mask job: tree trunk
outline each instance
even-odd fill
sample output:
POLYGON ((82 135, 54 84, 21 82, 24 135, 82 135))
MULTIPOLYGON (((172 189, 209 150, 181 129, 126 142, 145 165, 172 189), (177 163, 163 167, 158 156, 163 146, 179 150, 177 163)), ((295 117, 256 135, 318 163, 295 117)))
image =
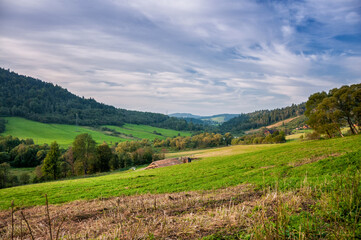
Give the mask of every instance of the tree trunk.
POLYGON ((332 137, 327 129, 326 132, 330 139, 331 137, 332 139, 332 137))
POLYGON ((342 133, 342 132, 340 128, 338 128, 339 134, 340 132, 341 137, 345 137, 344 136, 342 133))
POLYGON ((353 124, 349 116, 347 117, 347 121, 349 125, 351 131, 354 136, 356 133, 355 129, 354 128, 353 124))

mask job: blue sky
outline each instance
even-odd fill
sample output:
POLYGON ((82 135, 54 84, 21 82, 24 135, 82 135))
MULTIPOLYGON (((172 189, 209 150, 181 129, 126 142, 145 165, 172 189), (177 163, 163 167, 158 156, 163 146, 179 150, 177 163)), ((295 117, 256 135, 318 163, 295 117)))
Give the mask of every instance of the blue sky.
POLYGON ((92 97, 101 102, 122 108, 164 113, 187 112, 200 115, 209 115, 221 113, 240 113, 263 109, 272 109, 306 101, 309 95, 315 92, 361 82, 361 0, 282 1, 218 0, 138 0, 126 1, 104 0, 15 0, 0 0, 0 66, 30 76, 59 85, 80 96, 92 97))

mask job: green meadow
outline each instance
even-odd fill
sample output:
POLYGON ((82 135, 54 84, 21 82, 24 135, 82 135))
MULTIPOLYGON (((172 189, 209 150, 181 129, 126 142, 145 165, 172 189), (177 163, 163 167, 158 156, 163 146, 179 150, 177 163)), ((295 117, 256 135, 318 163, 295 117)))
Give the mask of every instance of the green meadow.
POLYGON ((192 133, 152 127, 144 125, 126 124, 122 127, 108 126, 107 127, 115 130, 121 133, 129 135, 131 134, 134 137, 129 137, 124 135, 114 136, 107 132, 99 130, 101 128, 95 128, 80 126, 61 124, 49 124, 37 122, 17 117, 4 117, 7 121, 5 132, 0 135, 4 136, 11 135, 21 139, 32 138, 36 144, 42 144, 46 143, 49 144, 54 141, 57 141, 62 147, 66 147, 72 144, 76 136, 82 133, 89 133, 97 143, 107 142, 108 143, 112 143, 130 140, 141 139, 146 138, 152 140, 156 138, 165 139, 163 138, 176 136, 179 134, 182 136, 188 136, 192 133), (162 135, 153 134, 154 130, 162 135))
POLYGON ((112 129, 116 130, 118 132, 129 135, 131 134, 133 137, 141 139, 145 139, 154 140, 155 138, 162 139, 166 139, 167 137, 186 136, 191 136, 190 132, 179 131, 168 129, 159 128, 146 125, 125 124, 121 127, 107 125, 106 127, 112 129), (155 132, 157 133, 159 134, 155 134, 155 132))
POLYGON ((361 167, 361 135, 342 138, 312 141, 294 141, 283 144, 263 145, 255 147, 250 145, 250 150, 246 150, 246 146, 235 146, 218 149, 226 154, 215 155, 215 149, 211 149, 212 153, 207 157, 201 158, 191 163, 150 170, 139 170, 114 173, 102 176, 50 182, 22 186, 5 189, 0 189, 0 209, 8 209, 13 199, 16 206, 31 206, 44 204, 44 194, 48 195, 50 204, 57 204, 82 199, 93 199, 117 196, 151 193, 165 193, 195 190, 205 190, 222 188, 249 183, 259 188, 276 186, 281 189, 295 189, 306 182, 310 184, 317 184, 333 178, 335 174, 342 174, 359 171, 361 167), (243 151, 237 151, 239 147, 243 151))
POLYGON ((98 143, 105 141, 109 143, 114 142, 124 141, 125 140, 117 137, 110 136, 98 131, 96 131, 86 127, 62 124, 49 124, 37 122, 29 120, 23 118, 13 117, 8 117, 4 118, 8 121, 5 132, 0 135, 4 135, 2 136, 11 135, 17 137, 21 139, 32 138, 35 144, 42 144, 46 143, 49 144, 54 141, 57 141, 60 145, 64 147, 72 144, 76 136, 82 133, 87 133, 91 134, 94 140, 98 143))

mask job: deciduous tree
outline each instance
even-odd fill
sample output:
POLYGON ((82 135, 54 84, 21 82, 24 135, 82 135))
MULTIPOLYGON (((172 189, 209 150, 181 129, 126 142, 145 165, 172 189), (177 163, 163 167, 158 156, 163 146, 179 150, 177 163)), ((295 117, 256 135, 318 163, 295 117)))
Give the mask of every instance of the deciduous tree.
POLYGON ((57 177, 59 173, 59 168, 58 163, 60 155, 59 144, 58 146, 57 142, 53 142, 50 147, 50 149, 45 158, 44 161, 42 168, 43 175, 46 177, 54 179, 54 180, 58 178, 57 177))
POLYGON ((110 170, 110 166, 109 163, 113 156, 112 152, 109 146, 105 143, 102 143, 104 144, 98 146, 97 149, 97 160, 99 169, 101 172, 105 172, 110 170))
POLYGON ((76 137, 73 143, 73 150, 75 161, 79 163, 75 165, 81 166, 82 170, 85 175, 88 174, 92 164, 95 162, 96 158, 96 143, 88 133, 83 133, 85 134, 81 134, 76 137))

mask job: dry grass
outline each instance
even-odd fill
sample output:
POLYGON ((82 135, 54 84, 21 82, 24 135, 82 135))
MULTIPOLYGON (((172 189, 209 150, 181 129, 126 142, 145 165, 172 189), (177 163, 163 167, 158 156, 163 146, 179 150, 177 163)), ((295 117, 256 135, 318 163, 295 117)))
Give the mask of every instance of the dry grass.
POLYGON ((252 129, 245 132, 247 134, 251 134, 257 132, 263 128, 267 128, 270 129, 279 127, 283 125, 284 124, 286 124, 300 117, 301 116, 296 116, 298 117, 294 117, 292 118, 286 119, 282 121, 277 122, 273 124, 266 126, 256 129, 252 129))
MULTIPOLYGON (((261 191, 254 191, 250 185, 244 185, 235 187, 210 191, 152 195, 131 196, 89 201, 77 201, 62 205, 53 205, 49 206, 54 235, 61 225, 58 236, 63 239, 117 239, 153 239, 195 239, 214 234, 221 231, 229 233, 243 229, 252 229, 256 221, 264 221, 264 218, 274 218, 277 214, 277 205, 281 202, 287 201, 296 212, 313 203, 299 194, 280 194, 276 192, 265 194, 261 191), (254 212, 255 206, 262 206, 265 211, 259 212, 254 212), (62 223, 63 218, 67 219, 62 223)), ((46 205, 23 210, 30 225, 36 239, 49 239, 49 225, 46 213, 46 205)), ((30 235, 18 209, 15 213, 15 224, 14 233, 15 239, 30 239, 30 235)), ((0 216, 0 237, 11 239, 11 211, 1 211, 0 216)))
POLYGON ((290 118, 276 123, 271 125, 266 126, 266 128, 274 128, 282 126, 282 124, 286 124, 290 122, 295 119, 299 118, 301 116, 297 116, 297 117, 290 118))
POLYGON ((154 194, 120 197, 87 201, 76 201, 61 205, 38 206, 25 209, 16 209, 12 216, 12 210, 0 211, 0 239, 32 239, 65 239, 198 239, 205 238, 209 240, 224 239, 349 239, 361 236, 360 227, 360 197, 361 192, 359 187, 361 176, 358 172, 355 176, 346 177, 340 176, 336 180, 315 188, 310 186, 305 178, 301 187, 289 192, 280 192, 276 184, 273 189, 267 187, 256 191, 252 185, 244 185, 208 191, 197 191, 167 194, 154 194), (20 215, 24 214, 25 218, 20 215))

